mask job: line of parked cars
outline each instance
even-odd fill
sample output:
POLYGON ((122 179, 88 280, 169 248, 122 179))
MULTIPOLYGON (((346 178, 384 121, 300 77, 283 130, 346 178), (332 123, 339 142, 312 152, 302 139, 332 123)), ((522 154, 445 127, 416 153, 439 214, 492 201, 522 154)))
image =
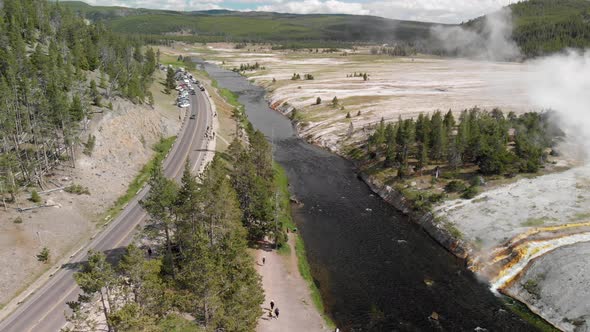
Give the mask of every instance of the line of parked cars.
POLYGON ((195 93, 194 87, 192 85, 194 79, 190 74, 186 72, 181 68, 176 71, 176 79, 178 82, 176 89, 179 94, 177 100, 177 106, 182 108, 190 106, 190 99, 189 95, 194 95, 195 93))

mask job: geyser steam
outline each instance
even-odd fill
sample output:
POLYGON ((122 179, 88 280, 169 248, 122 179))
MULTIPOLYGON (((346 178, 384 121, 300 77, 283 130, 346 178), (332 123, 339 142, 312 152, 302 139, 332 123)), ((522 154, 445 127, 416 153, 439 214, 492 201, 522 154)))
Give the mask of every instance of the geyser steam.
POLYGON ((556 112, 561 125, 567 133, 568 138, 581 145, 588 156, 590 151, 590 51, 588 50, 583 53, 572 51, 562 54, 526 61, 529 68, 527 77, 525 81, 528 97, 532 106, 542 109, 550 109, 556 112))
POLYGON ((478 21, 473 27, 455 27, 437 26, 431 29, 431 34, 435 44, 449 54, 455 54, 459 56, 486 60, 499 61, 513 60, 520 57, 520 51, 515 42, 511 39, 512 29, 512 17, 510 9, 505 8, 501 10, 485 17, 481 26, 478 21))

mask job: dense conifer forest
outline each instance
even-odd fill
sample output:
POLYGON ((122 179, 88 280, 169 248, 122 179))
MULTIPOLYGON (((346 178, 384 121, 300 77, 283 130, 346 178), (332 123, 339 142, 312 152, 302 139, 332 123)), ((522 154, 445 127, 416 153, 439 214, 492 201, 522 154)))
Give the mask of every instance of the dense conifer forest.
POLYGON ((4 0, 0 14, 0 195, 7 194, 13 199, 20 185, 34 184, 43 187, 43 176, 58 162, 68 162, 74 165, 76 149, 81 146, 80 136, 93 112, 102 110, 103 100, 118 95, 140 104, 150 99, 147 90, 156 67, 156 53, 149 47, 146 52, 138 40, 116 35, 99 23, 93 24, 76 15, 67 7, 43 0, 4 0))

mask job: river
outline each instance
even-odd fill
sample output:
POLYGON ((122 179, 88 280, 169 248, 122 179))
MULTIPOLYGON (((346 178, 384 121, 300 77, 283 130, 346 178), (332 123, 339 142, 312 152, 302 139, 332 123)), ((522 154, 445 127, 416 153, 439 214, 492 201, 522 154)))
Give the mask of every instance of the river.
POLYGON ((342 331, 422 331, 426 330, 473 331, 478 327, 493 331, 529 331, 534 329, 505 307, 500 300, 490 292, 489 287, 464 267, 463 263, 445 250, 416 225, 391 206, 372 193, 366 184, 357 178, 352 163, 336 155, 309 144, 297 137, 289 119, 270 109, 264 97, 265 91, 238 74, 207 63, 198 62, 220 86, 237 93, 252 124, 275 143, 275 159, 286 169, 290 184, 290 190, 304 205, 293 210, 293 216, 306 246, 306 252, 314 279, 320 290, 327 312, 342 331), (429 318, 434 312, 438 314, 438 320, 429 318))

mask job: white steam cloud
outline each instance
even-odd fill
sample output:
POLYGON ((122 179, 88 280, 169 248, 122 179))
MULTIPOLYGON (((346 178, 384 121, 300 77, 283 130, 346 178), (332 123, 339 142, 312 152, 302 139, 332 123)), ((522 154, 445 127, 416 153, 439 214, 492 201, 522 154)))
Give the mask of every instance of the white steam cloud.
POLYGON ((575 51, 568 51, 567 53, 531 60, 526 63, 530 69, 525 81, 527 95, 532 106, 542 109, 550 109, 556 112, 561 125, 569 138, 574 140, 584 148, 586 155, 590 155, 590 117, 590 49, 583 53, 575 51))
MULTIPOLYGON (((563 53, 524 61, 522 77, 515 78, 508 88, 523 90, 528 98, 531 109, 536 111, 551 110, 556 113, 556 120, 566 133, 569 142, 582 149, 585 156, 579 154, 578 158, 590 157, 590 50, 582 51, 569 50, 563 53)), ((512 39, 512 14, 508 7, 493 14, 486 16, 483 21, 473 23, 469 28, 438 26, 431 30, 431 36, 436 47, 445 51, 450 54, 482 60, 505 61, 523 59, 519 49, 512 39)), ((501 95, 508 96, 507 92, 501 95)))
POLYGON ((506 8, 486 16, 483 20, 483 24, 479 29, 475 28, 436 26, 431 29, 431 35, 436 46, 450 54, 454 54, 459 56, 484 60, 499 61, 513 60, 520 57, 520 51, 515 42, 511 39, 512 29, 512 17, 510 9, 506 8))

